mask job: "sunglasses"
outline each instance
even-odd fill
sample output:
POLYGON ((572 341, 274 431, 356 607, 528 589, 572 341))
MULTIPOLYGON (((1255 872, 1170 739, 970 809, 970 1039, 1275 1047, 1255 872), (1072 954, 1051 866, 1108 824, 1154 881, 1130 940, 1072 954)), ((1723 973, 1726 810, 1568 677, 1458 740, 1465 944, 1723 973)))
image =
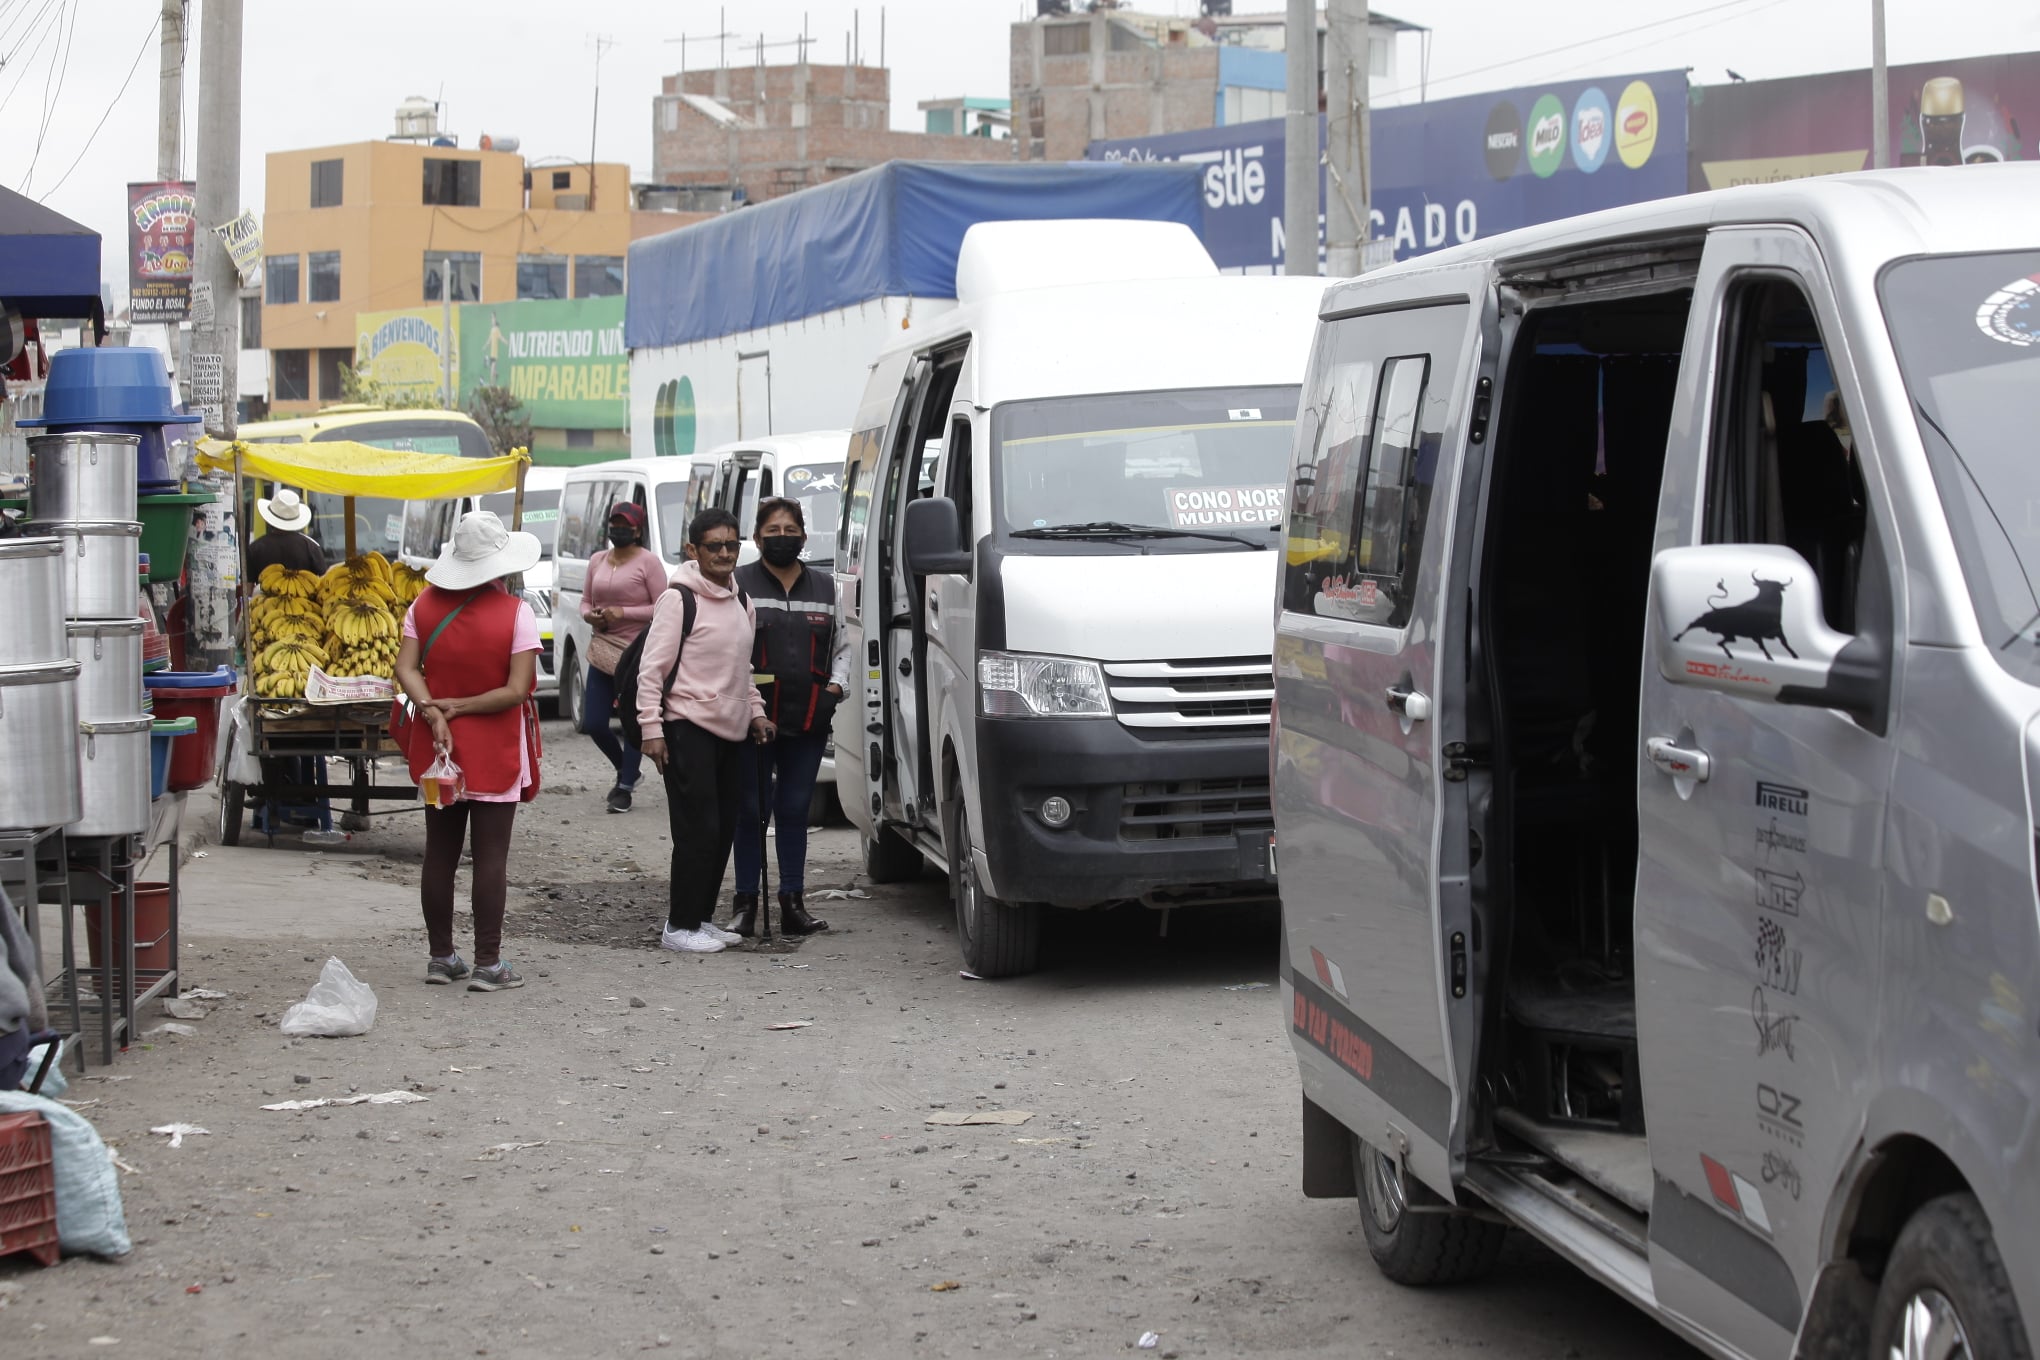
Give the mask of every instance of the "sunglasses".
POLYGON ((740 544, 734 540, 722 540, 724 541, 704 542, 696 545, 697 552, 704 555, 737 555, 740 551, 740 544))

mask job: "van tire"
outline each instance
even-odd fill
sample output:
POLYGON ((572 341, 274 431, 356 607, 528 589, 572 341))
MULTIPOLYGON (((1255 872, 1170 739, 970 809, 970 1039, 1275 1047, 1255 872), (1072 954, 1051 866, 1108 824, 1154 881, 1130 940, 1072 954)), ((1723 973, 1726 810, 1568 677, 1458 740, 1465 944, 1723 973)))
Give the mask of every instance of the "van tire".
POLYGON ((1904 1346, 1907 1313, 1944 1306, 1968 1339, 1962 1357, 1998 1360, 2032 1360, 2033 1355, 2003 1259, 1994 1243, 1990 1224, 1975 1196, 1960 1192, 1928 1201, 1905 1223, 1887 1260, 1872 1316, 1872 1356, 1913 1356, 1904 1346))
POLYGON ((585 700, 585 688, 574 648, 570 645, 565 648, 559 676, 556 704, 558 714, 568 720, 575 732, 582 731, 585 700))
POLYGON ((881 826, 860 836, 865 877, 874 884, 886 884, 913 881, 921 872, 922 858, 917 848, 889 828, 881 826))
POLYGON ((1012 977, 1033 971, 1037 967, 1043 915, 1039 905, 1006 903, 992 896, 982 885, 970 847, 969 825, 961 791, 953 780, 944 807, 944 846, 949 865, 950 890, 957 917, 959 940, 966 969, 982 978, 1012 977))
POLYGON ((1364 1235, 1371 1255, 1382 1274, 1395 1283, 1416 1287, 1449 1285, 1479 1278, 1493 1269, 1507 1234, 1506 1226, 1463 1210, 1435 1211, 1444 1201, 1427 1187, 1404 1174, 1394 1159, 1357 1137, 1353 1139, 1354 1172, 1364 1235))

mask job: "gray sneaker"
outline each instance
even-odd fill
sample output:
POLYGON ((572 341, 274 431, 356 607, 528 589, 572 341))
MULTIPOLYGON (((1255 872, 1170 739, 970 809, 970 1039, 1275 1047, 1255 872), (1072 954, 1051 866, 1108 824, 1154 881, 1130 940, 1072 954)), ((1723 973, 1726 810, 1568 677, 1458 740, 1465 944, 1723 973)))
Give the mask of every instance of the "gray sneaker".
POLYGON ((476 967, 467 987, 470 992, 485 992, 522 987, 525 980, 505 961, 491 967, 476 967))
POLYGON ((425 980, 428 984, 445 985, 470 976, 471 968, 457 953, 446 959, 433 958, 429 961, 425 980))

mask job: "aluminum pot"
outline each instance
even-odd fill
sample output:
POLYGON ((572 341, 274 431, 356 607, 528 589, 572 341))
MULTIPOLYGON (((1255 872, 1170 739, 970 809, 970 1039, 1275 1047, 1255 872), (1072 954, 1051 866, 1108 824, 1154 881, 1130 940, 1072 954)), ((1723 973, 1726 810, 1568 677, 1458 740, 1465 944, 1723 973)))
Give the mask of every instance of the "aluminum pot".
POLYGON ((65 825, 75 821, 83 811, 76 703, 77 663, 65 660, 40 665, 0 667, 0 771, 0 829, 23 830, 65 825))
POLYGON ((137 435, 100 432, 30 435, 29 518, 36 521, 74 523, 133 521, 138 518, 138 469, 141 438, 137 435))
POLYGON ((67 829, 72 836, 116 836, 142 833, 148 829, 152 786, 151 757, 151 718, 142 716, 109 722, 78 722, 75 727, 81 782, 82 816, 67 829))
POLYGON ((0 627, 0 667, 41 664, 63 660, 67 653, 64 630, 64 544, 54 537, 0 540, 0 601, 5 601, 6 625, 0 627))
POLYGON ((78 717, 83 722, 107 722, 133 718, 143 712, 144 700, 142 661, 144 625, 140 617, 130 620, 76 621, 66 624, 71 658, 79 664, 78 717))
POLYGON ((139 569, 141 525, 137 522, 48 523, 40 522, 28 526, 32 533, 55 536, 62 544, 65 617, 72 619, 129 619, 139 617, 139 569))

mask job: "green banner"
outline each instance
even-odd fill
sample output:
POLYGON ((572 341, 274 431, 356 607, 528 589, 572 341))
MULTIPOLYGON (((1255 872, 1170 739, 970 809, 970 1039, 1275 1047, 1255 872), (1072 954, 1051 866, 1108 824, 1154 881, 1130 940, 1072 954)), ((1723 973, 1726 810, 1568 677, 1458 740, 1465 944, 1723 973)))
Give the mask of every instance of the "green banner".
POLYGON ((521 402, 535 427, 558 429, 620 429, 626 426, 628 401, 628 358, 623 342, 624 298, 620 297, 468 304, 460 307, 460 372, 463 406, 479 385, 505 386, 521 402))

